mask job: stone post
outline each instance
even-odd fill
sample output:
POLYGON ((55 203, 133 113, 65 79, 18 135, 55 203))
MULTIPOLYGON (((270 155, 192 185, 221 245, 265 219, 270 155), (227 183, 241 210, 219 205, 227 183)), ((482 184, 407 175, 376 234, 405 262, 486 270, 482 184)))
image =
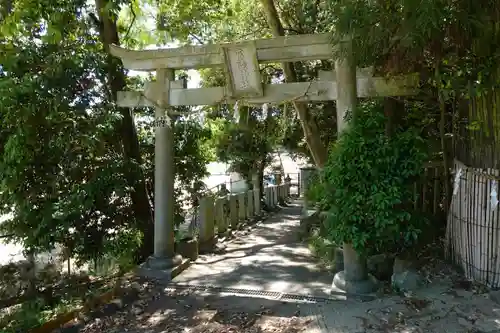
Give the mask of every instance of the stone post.
POLYGON ((254 216, 254 191, 252 190, 248 190, 246 194, 247 196, 247 217, 248 219, 252 219, 254 216))
POLYGON ((239 210, 238 217, 240 222, 246 220, 246 211, 245 198, 246 192, 242 192, 238 194, 238 200, 239 210))
POLYGON ((239 221, 239 214, 237 202, 238 198, 237 199, 237 194, 231 194, 233 195, 229 195, 230 217, 230 225, 232 230, 237 230, 239 221))
POLYGON ((302 180, 301 173, 300 171, 297 177, 298 177, 297 189, 298 187, 297 191, 297 195, 300 199, 302 191, 302 180))
POLYGON ((281 184, 282 181, 282 177, 281 173, 276 173, 274 174, 275 180, 275 185, 277 185, 281 184))
MULTIPOLYGON (((356 66, 352 49, 352 42, 349 41, 340 46, 346 48, 347 57, 335 60, 335 69, 338 95, 337 100, 337 124, 339 136, 344 131, 347 126, 345 119, 345 114, 349 111, 353 112, 353 121, 357 120, 355 112, 357 100, 356 66)), ((350 243, 343 243, 344 270, 336 274, 333 281, 332 286, 348 292, 357 293, 368 293, 374 291, 377 286, 375 278, 368 274, 366 262, 366 258, 359 256, 350 243)))
POLYGON ((305 167, 300 169, 301 192, 301 195, 300 195, 303 199, 303 203, 302 212, 304 216, 307 216, 307 212, 309 208, 308 202, 305 196, 309 188, 310 179, 312 174, 317 171, 317 169, 313 167, 305 167))
POLYGON ((282 198, 283 202, 285 202, 287 198, 287 184, 282 184, 281 187, 281 200, 282 198))
POLYGON ((307 191, 309 186, 310 178, 313 173, 316 172, 316 168, 312 167, 303 167, 305 168, 300 168, 300 190, 299 197, 303 197, 307 191))
POLYGON ((272 187, 273 201, 273 207, 276 207, 278 204, 278 185, 277 187, 276 185, 272 187))
POLYGON ((204 196, 200 201, 199 209, 200 219, 199 246, 200 253, 204 253, 211 252, 214 248, 216 243, 215 234, 214 200, 211 196, 210 196, 204 196))
POLYGON ((291 196, 290 192, 291 184, 290 182, 286 182, 285 187, 286 198, 289 198, 291 196))
POLYGON ((174 79, 174 70, 170 69, 157 69, 157 80, 155 86, 155 97, 157 106, 155 110, 155 168, 154 175, 155 179, 154 186, 154 254, 146 263, 147 268, 163 270, 171 268, 181 263, 182 258, 174 253, 175 240, 174 235, 174 185, 175 173, 173 157, 174 147, 172 126, 167 112, 170 88, 170 84, 174 79))
POLYGON ((255 216, 260 216, 261 214, 261 208, 260 195, 260 191, 259 189, 255 189, 253 190, 254 198, 254 203, 255 213, 254 211, 255 216))
POLYGON ((269 186, 265 188, 266 200, 266 204, 267 204, 269 208, 273 208, 272 205, 272 198, 271 185, 269 185, 269 186))
POLYGON ((269 193, 270 207, 275 208, 274 197, 274 193, 273 189, 274 187, 275 186, 271 185, 269 187, 269 193))
POLYGON ((274 194, 274 185, 270 185, 269 188, 270 205, 273 209, 275 207, 274 194))
POLYGON ((253 200, 254 206, 254 213, 256 216, 260 216, 261 210, 261 199, 260 190, 261 186, 259 176, 258 174, 253 174, 252 177, 253 190, 254 194, 253 200))
POLYGON ((270 191, 270 187, 268 186, 264 188, 264 190, 265 202, 268 207, 268 208, 272 208, 271 205, 270 191))
POLYGON ((228 236, 227 235, 227 230, 228 232, 227 223, 227 219, 224 210, 224 206, 227 200, 227 196, 223 197, 220 197, 216 199, 215 204, 215 217, 217 228, 217 232, 220 237, 228 236))
POLYGON ((257 174, 253 174, 252 177, 252 183, 253 189, 260 189, 261 184, 260 183, 259 175, 257 174))

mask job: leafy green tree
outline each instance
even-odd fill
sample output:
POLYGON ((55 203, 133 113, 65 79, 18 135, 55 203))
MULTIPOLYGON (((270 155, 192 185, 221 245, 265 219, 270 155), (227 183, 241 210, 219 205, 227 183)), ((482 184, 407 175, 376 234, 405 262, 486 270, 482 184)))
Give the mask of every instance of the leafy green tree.
POLYGON ((393 135, 387 135, 385 128, 385 119, 381 103, 367 102, 358 107, 356 121, 350 125, 331 149, 328 162, 322 172, 319 192, 322 194, 321 206, 328 211, 329 236, 336 244, 351 243, 356 251, 361 254, 371 254, 391 250, 395 251, 405 249, 416 242, 423 227, 423 219, 414 212, 412 203, 407 199, 413 197, 413 184, 423 172, 423 164, 427 159, 425 143, 417 129, 413 128, 406 129, 398 128, 393 135))
POLYGON ((360 65, 374 65, 376 72, 389 75, 416 71, 421 73, 424 91, 433 102, 441 116, 440 133, 445 164, 450 159, 448 138, 453 138, 454 153, 465 163, 482 168, 489 167, 498 168, 499 157, 494 148, 500 140, 500 131, 497 125, 500 114, 493 100, 498 100, 498 66, 500 30, 498 24, 500 17, 500 5, 498 1, 482 0, 473 2, 469 1, 414 0, 354 1, 330 0, 326 2, 327 19, 339 36, 348 34, 353 37, 354 49, 360 65), (453 131, 453 136, 447 134, 453 131))
MULTIPOLYGON (((14 218, 0 227, 34 252, 50 250, 57 244, 65 245, 81 261, 95 259, 106 254, 129 256, 134 253, 136 260, 141 260, 152 252, 153 157, 152 109, 136 110, 137 125, 130 109, 117 108, 115 104, 116 93, 130 85, 142 85, 141 79, 127 79, 119 61, 106 53, 110 43, 119 43, 121 36, 129 40, 135 37, 118 20, 119 9, 128 8, 129 3, 117 4, 98 1, 96 5, 100 10, 95 14, 93 4, 83 1, 64 0, 36 4, 19 0, 13 2, 12 10, 0 24, 0 168, 0 196, 3 212, 13 211, 14 218)), ((202 149, 210 133, 199 124, 182 117, 175 121, 177 191, 184 193, 193 189, 193 182, 205 176, 208 157, 202 149)), ((177 212, 179 217, 181 202, 177 203, 177 212)))
POLYGON ((249 107, 242 107, 240 111, 245 114, 247 118, 237 123, 230 121, 226 121, 222 129, 216 139, 216 149, 217 155, 220 160, 231 164, 232 170, 241 174, 250 186, 252 186, 252 175, 257 174, 262 184, 262 181, 264 168, 271 162, 271 153, 275 152, 276 144, 276 140, 279 136, 280 128, 279 123, 273 116, 273 107, 267 110, 268 114, 265 115, 262 108, 249 107))

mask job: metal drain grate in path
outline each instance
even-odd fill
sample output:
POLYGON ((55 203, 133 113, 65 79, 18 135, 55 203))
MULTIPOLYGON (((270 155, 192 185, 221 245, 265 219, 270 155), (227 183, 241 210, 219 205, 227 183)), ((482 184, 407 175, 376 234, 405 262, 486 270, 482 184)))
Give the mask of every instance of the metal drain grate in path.
POLYGON ((229 288, 207 285, 197 285, 175 284, 169 284, 165 289, 166 291, 177 292, 183 291, 190 293, 206 293, 213 294, 217 293, 236 296, 259 297, 283 301, 306 303, 324 303, 334 301, 338 301, 341 299, 314 296, 310 295, 303 295, 291 294, 273 291, 266 291, 247 289, 229 288))

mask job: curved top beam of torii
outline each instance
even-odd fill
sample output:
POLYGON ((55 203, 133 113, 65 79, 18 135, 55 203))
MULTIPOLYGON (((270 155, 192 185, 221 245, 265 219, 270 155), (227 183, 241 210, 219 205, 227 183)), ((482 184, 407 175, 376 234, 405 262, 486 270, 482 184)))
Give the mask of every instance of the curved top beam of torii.
MULTIPOLYGON (((118 94, 118 105, 125 107, 156 106, 158 93, 168 89, 166 105, 172 106, 189 105, 212 105, 224 102, 231 103, 241 100, 249 104, 280 103, 286 101, 317 101, 338 100, 338 88, 334 71, 320 72, 318 79, 310 82, 297 82, 281 84, 261 84, 259 63, 274 62, 288 62, 331 59, 335 56, 330 34, 315 34, 313 35, 297 35, 232 43, 188 46, 153 50, 130 50, 113 45, 110 48, 111 54, 121 59, 125 68, 133 70, 154 71, 161 69, 168 70, 223 66, 226 71, 226 87, 185 89, 176 81, 168 83, 168 88, 154 87, 149 83, 143 92, 137 91, 123 91, 118 94)), ((357 97, 394 96, 413 95, 417 93, 418 75, 409 75, 389 78, 373 77, 373 68, 357 68, 357 97)))
POLYGON ((331 34, 309 34, 307 35, 294 35, 282 37, 230 43, 188 46, 176 48, 168 48, 152 50, 129 50, 112 44, 110 50, 111 54, 122 59, 125 68, 134 70, 153 71, 159 68, 182 69, 191 69, 221 66, 225 64, 223 52, 223 48, 254 43, 259 63, 274 62, 286 62, 312 60, 323 60, 332 58, 333 50, 331 43, 331 34))

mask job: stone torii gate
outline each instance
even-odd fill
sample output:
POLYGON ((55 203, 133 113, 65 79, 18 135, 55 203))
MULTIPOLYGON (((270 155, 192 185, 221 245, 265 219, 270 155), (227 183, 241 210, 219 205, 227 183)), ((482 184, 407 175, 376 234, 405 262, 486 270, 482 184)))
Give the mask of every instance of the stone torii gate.
POLYGON ((357 97, 393 96, 413 95, 417 92, 418 76, 413 75, 388 79, 379 77, 373 77, 370 69, 355 69, 348 60, 335 62, 335 70, 328 72, 320 72, 319 79, 311 82, 299 82, 280 84, 262 84, 259 64, 333 59, 333 50, 331 44, 331 36, 327 34, 298 35, 233 43, 138 51, 112 46, 109 52, 121 59, 126 69, 141 71, 156 71, 156 81, 147 83, 144 91, 123 91, 118 93, 118 105, 122 107, 155 107, 155 155, 154 254, 145 265, 152 269, 167 271, 180 264, 182 259, 174 253, 174 179, 172 129, 170 121, 171 106, 198 105, 215 105, 221 103, 233 103, 240 101, 250 104, 279 103, 286 101, 307 102, 336 100, 338 128, 340 133, 345 126, 344 115, 346 111, 354 107, 357 97), (175 70, 205 68, 208 67, 224 67, 226 74, 226 87, 186 89, 185 82, 175 80, 175 70))

